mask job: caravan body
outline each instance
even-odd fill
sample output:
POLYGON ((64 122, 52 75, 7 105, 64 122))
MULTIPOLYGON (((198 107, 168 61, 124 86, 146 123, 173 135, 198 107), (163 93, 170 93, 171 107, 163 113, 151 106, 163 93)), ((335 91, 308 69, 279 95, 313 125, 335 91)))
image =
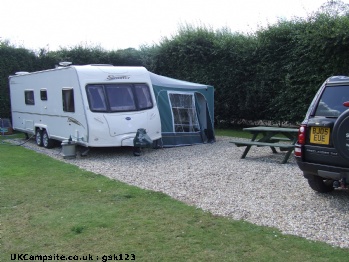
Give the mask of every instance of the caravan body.
POLYGON ((161 126, 160 117, 149 74, 144 67, 116 67, 108 65, 86 65, 84 66, 73 66, 59 67, 55 69, 29 73, 21 72, 20 74, 9 77, 11 101, 13 129, 30 134, 35 134, 38 145, 49 147, 54 140, 62 141, 70 138, 78 144, 88 147, 106 147, 133 146, 133 140, 138 129, 142 128, 146 130, 148 136, 154 141, 161 138, 161 126))

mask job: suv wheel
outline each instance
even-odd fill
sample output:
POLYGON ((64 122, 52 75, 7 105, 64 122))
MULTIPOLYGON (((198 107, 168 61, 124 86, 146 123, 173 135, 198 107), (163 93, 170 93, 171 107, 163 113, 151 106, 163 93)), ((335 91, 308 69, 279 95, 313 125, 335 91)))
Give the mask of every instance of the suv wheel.
POLYGON ((308 174, 306 175, 308 182, 309 186, 315 191, 322 193, 325 193, 330 192, 334 190, 333 184, 333 180, 323 178, 318 176, 308 174))

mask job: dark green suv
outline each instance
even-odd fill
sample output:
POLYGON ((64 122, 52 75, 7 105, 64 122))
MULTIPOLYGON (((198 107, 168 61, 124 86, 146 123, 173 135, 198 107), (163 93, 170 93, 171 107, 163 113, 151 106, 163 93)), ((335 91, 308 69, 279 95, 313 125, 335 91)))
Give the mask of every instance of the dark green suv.
POLYGON ((348 188, 349 182, 349 77, 345 76, 334 76, 327 79, 320 88, 313 100, 299 129, 298 141, 295 148, 295 156, 297 164, 302 171, 310 186, 314 190, 322 193, 331 191, 338 187, 343 188, 348 188))

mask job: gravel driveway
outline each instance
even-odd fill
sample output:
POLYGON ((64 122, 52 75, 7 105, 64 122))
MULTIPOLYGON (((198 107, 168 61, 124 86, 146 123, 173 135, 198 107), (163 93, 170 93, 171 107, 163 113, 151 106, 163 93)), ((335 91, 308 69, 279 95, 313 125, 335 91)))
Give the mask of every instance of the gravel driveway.
POLYGON ((311 190, 291 155, 287 164, 280 164, 285 153, 272 154, 270 148, 259 148, 253 147, 245 159, 239 159, 245 147, 239 148, 228 142, 233 138, 223 137, 217 137, 217 143, 174 148, 158 149, 145 149, 141 157, 133 157, 131 149, 123 148, 91 149, 87 157, 78 157, 74 159, 63 159, 60 153, 60 148, 50 149, 38 148, 33 141, 27 142, 24 146, 58 159, 78 166, 82 168, 141 188, 164 192, 174 198, 217 215, 226 216, 235 219, 242 219, 260 225, 279 228, 284 234, 292 234, 312 240, 324 241, 334 246, 349 248, 349 192, 345 190, 337 190, 328 194, 320 194, 311 190))

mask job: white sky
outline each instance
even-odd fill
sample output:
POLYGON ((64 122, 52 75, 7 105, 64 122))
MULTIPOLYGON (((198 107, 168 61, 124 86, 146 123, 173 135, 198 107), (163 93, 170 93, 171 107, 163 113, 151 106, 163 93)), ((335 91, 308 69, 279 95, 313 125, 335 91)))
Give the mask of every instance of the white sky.
MULTIPOLYGON (((170 0, 51 0, 0 0, 0 40, 8 40, 12 44, 34 50, 45 48, 51 51, 57 50, 61 47, 74 47, 78 45, 89 46, 100 46, 107 50, 125 49, 130 47, 137 48, 141 45, 147 45, 158 44, 163 37, 170 37, 176 34, 180 26, 187 24, 195 26, 202 25, 214 29, 229 28, 233 32, 240 32, 245 33, 254 32, 261 26, 274 23, 279 19, 289 20, 293 17, 305 17, 317 10, 327 0, 170 0)), ((349 0, 342 0, 347 4, 349 0)))

